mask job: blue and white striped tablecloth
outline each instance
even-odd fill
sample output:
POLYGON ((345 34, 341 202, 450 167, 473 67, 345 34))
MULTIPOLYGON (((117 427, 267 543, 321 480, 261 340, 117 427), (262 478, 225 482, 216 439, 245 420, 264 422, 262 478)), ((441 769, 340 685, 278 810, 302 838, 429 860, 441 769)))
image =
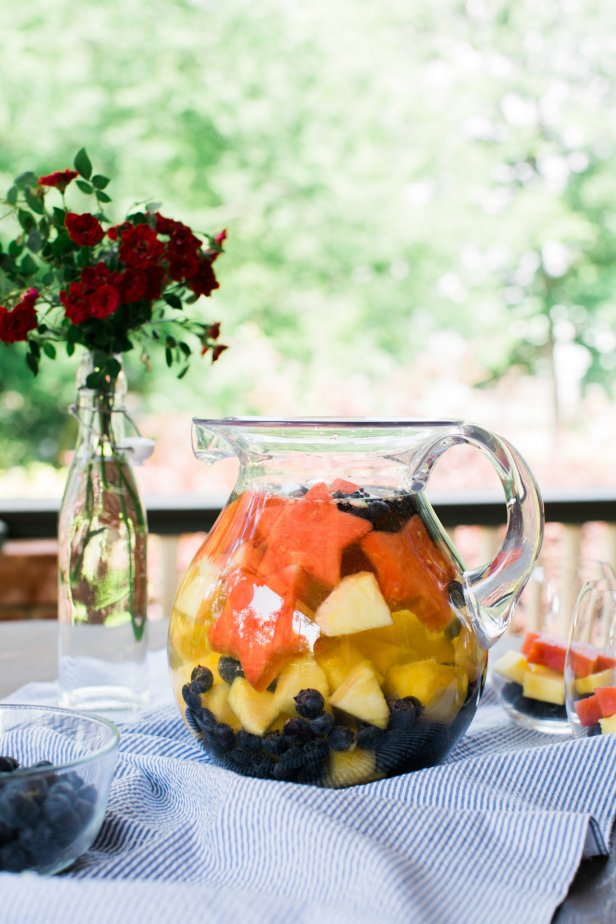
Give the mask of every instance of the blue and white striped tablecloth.
MULTIPOLYGON (((365 922, 417 924, 474 924, 482 920, 509 924, 549 922, 567 890, 582 857, 607 852, 616 806, 616 736, 558 740, 511 725, 488 689, 471 729, 444 766, 340 791, 243 778, 214 766, 191 738, 173 705, 164 705, 123 728, 118 764, 104 826, 91 851, 70 871, 57 878, 0 874, 0 924, 156 924, 169 921, 262 924, 355 924, 365 922)), ((22 690, 19 701, 41 701, 51 696, 49 684, 22 690)))

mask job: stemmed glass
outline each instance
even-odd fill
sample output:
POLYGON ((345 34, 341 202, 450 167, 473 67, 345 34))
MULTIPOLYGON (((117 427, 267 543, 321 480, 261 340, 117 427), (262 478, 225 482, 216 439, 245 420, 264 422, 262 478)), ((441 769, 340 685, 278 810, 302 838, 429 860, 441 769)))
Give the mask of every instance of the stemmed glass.
POLYGON ((581 589, 574 610, 568 642, 565 666, 565 682, 567 715, 571 729, 577 737, 616 733, 616 590, 610 580, 587 581, 581 589))

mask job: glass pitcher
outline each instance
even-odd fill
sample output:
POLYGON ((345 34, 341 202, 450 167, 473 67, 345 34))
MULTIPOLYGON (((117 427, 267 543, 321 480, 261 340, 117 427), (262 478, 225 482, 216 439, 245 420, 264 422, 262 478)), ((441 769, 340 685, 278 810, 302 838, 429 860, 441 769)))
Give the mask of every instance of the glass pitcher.
POLYGON ((232 418, 192 421, 195 456, 208 462, 235 455, 241 464, 232 495, 181 582, 175 599, 169 635, 169 661, 174 691, 188 727, 220 765, 249 776, 332 787, 363 783, 432 765, 443 759, 468 727, 479 702, 487 664, 487 649, 505 630, 539 552, 543 527, 542 503, 535 480, 522 458, 508 442, 477 426, 454 420, 294 419, 232 418), (424 490, 435 462, 446 449, 461 442, 476 446, 488 456, 502 481, 507 505, 507 533, 494 561, 468 572, 429 503, 424 490))

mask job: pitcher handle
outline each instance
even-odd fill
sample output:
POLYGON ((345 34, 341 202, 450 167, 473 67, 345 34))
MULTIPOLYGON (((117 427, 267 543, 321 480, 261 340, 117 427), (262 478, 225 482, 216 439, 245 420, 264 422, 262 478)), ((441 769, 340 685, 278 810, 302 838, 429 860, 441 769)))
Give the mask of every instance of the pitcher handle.
POLYGON ((535 479, 521 455, 509 442, 487 430, 472 424, 463 424, 430 446, 423 454, 415 471, 415 488, 423 489, 435 461, 451 446, 464 443, 477 447, 488 457, 500 478, 506 498, 507 526, 505 537, 494 559, 487 565, 464 572, 465 592, 476 636, 483 647, 488 649, 504 633, 510 621, 514 606, 528 580, 540 551, 543 535, 543 502, 535 479))

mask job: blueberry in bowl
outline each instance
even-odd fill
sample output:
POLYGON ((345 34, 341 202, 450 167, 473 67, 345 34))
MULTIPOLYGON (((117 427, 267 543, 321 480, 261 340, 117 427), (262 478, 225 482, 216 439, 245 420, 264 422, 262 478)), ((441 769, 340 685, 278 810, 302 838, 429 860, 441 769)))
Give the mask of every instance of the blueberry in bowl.
POLYGON ((27 870, 48 874, 57 873, 73 864, 92 844, 103 822, 119 741, 119 732, 113 724, 102 718, 63 709, 3 703, 0 707, 0 872, 18 873, 27 870))

